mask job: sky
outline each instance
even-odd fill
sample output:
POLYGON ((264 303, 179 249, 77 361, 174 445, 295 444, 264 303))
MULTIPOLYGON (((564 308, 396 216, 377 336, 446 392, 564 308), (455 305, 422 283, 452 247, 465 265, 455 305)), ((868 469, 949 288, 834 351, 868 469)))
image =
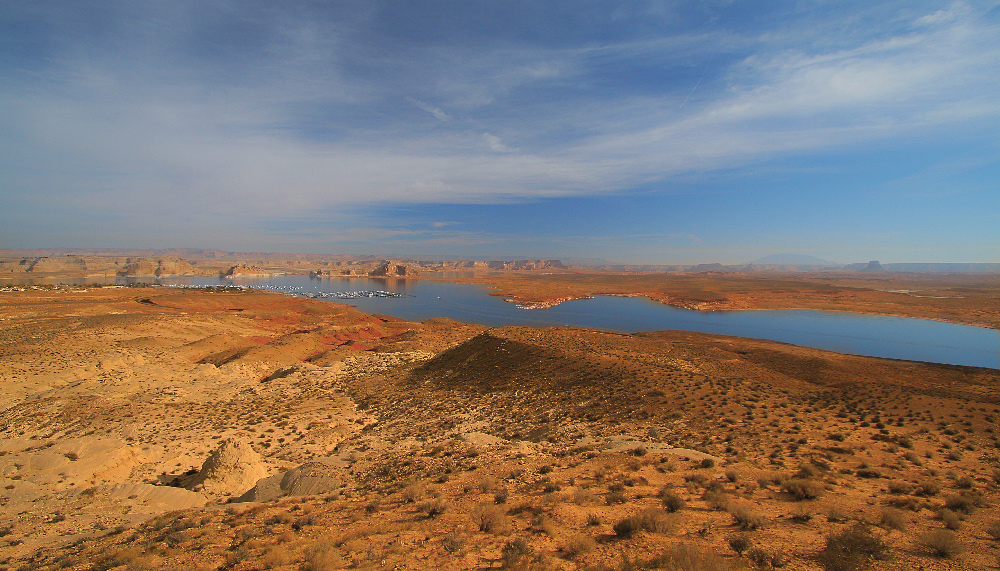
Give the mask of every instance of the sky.
POLYGON ((94 1, 0 0, 0 248, 215 248, 224 250, 472 258, 597 258, 623 263, 739 263, 778 253, 807 254, 838 262, 1000 262, 1000 2, 848 1, 378 1, 94 1))

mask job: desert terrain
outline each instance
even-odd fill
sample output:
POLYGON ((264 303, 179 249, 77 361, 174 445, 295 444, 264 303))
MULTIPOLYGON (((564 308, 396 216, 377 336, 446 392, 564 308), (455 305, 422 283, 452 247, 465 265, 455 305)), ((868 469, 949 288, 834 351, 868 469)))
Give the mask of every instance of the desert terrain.
POLYGON ((234 288, 189 289, 52 287, 0 292, 0 565, 10 569, 545 569, 984 569, 998 566, 1000 527, 997 417, 1000 413, 1000 371, 849 356, 772 342, 683 332, 621 334, 574 328, 488 328, 438 318, 419 323, 361 313, 347 306, 234 288))

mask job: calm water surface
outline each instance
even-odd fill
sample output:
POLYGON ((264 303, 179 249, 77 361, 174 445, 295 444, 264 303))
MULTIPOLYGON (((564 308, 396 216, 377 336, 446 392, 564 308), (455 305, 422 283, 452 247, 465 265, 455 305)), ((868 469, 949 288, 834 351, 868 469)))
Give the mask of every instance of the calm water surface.
POLYGON ((341 299, 329 298, 332 302, 353 304, 366 313, 387 314, 414 321, 437 317, 448 317, 459 321, 493 326, 512 325, 540 326, 570 325, 622 332, 666 330, 684 330, 765 339, 851 354, 994 368, 1000 368, 1000 330, 918 319, 811 310, 727 311, 704 312, 680 309, 642 298, 600 296, 592 299, 572 300, 548 309, 523 310, 497 297, 487 295, 487 290, 478 286, 429 281, 386 278, 312 278, 308 276, 276 276, 264 279, 168 278, 157 281, 164 285, 210 285, 231 284, 301 294, 382 290, 400 293, 403 297, 341 299))

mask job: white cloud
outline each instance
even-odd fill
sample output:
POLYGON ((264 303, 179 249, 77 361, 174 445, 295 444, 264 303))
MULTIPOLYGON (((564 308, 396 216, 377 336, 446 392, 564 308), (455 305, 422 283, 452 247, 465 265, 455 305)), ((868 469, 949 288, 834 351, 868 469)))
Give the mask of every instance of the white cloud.
POLYGON ((490 150, 497 153, 508 153, 514 151, 512 149, 502 143, 501 139, 498 137, 489 133, 484 133, 483 138, 490 150))
MULTIPOLYGON (((11 135, 0 142, 8 167, 0 183, 16 192, 37 193, 38 205, 55 199, 78 207, 153 218, 232 219, 233 224, 378 201, 449 202, 499 202, 536 197, 609 192, 682 174, 707 171, 881 138, 900 137, 959 121, 995 123, 1000 113, 993 94, 1000 92, 1000 30, 960 3, 945 12, 914 17, 911 26, 890 36, 820 49, 790 41, 780 34, 750 38, 714 33, 568 49, 499 47, 489 50, 428 50, 411 76, 378 80, 351 74, 343 60, 358 57, 340 29, 330 32, 307 22, 281 22, 272 45, 245 80, 210 81, 212 69, 178 65, 170 58, 122 62, 113 58, 67 52, 61 66, 0 87, 1 125, 11 135), (646 62, 704 62, 714 51, 714 70, 682 109, 691 83, 664 94, 641 92, 596 96, 588 84, 590 66, 613 66, 617 58, 640 57, 646 62), (435 130, 416 129, 393 103, 404 100, 438 119, 435 130), (552 85, 577 96, 517 106, 518 98, 552 85), (755 44, 755 52, 733 64, 732 53, 740 53, 755 44)), ((407 67, 388 56, 373 56, 371 66, 407 67)))
POLYGON ((439 108, 422 101, 409 97, 406 99, 417 107, 431 114, 440 121, 448 121, 452 118, 445 112, 439 108))

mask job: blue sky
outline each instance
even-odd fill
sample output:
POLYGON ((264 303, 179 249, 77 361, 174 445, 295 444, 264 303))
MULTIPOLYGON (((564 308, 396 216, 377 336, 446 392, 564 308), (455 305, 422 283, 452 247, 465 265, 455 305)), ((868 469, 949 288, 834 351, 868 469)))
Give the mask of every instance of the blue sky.
POLYGON ((743 262, 774 253, 805 253, 840 262, 999 262, 1000 254, 1000 3, 903 1, 473 2, 36 1, 0 0, 0 248, 84 247, 129 248, 207 247, 229 250, 503 258, 590 257, 637 263, 743 262))

